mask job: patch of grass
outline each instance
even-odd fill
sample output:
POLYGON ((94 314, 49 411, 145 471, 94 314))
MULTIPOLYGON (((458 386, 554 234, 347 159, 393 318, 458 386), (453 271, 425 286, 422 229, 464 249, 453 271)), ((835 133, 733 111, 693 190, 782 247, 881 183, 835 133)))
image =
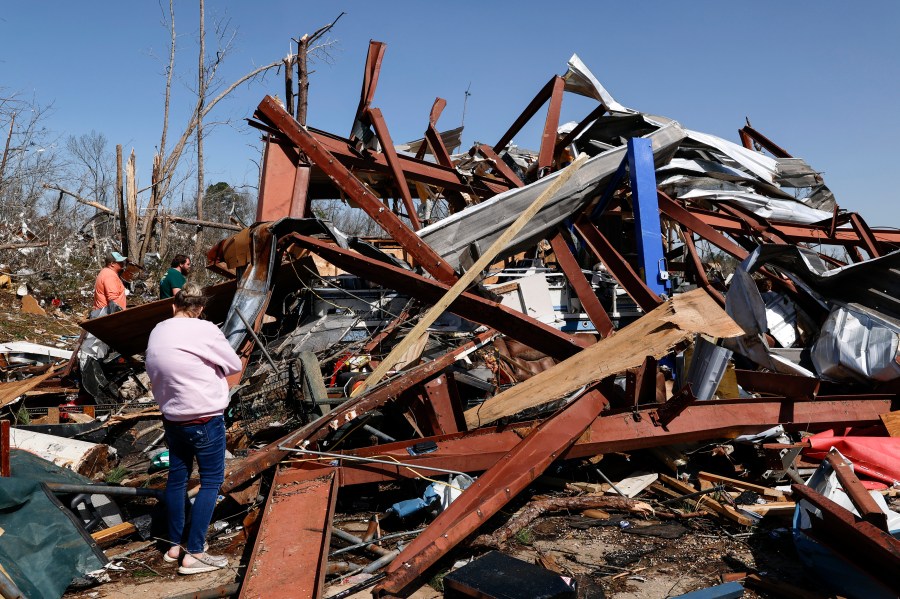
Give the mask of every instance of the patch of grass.
POLYGON ((105 478, 105 482, 108 484, 117 484, 124 480, 129 473, 128 469, 123 466, 116 466, 108 472, 105 478))
POLYGON ((131 576, 134 578, 147 578, 159 576, 156 572, 146 569, 137 569, 131 572, 131 576))
POLYGON ((430 580, 428 584, 434 589, 439 592, 444 593, 444 585, 443 580, 445 576, 450 572, 448 571, 443 571, 438 573, 430 580))
POLYGON ((31 420, 31 415, 24 406, 20 407, 15 416, 15 422, 19 425, 26 425, 30 424, 31 420))
POLYGON ((526 527, 527 528, 520 529, 515 535, 516 541, 524 545, 532 545, 533 541, 533 535, 531 529, 526 527))

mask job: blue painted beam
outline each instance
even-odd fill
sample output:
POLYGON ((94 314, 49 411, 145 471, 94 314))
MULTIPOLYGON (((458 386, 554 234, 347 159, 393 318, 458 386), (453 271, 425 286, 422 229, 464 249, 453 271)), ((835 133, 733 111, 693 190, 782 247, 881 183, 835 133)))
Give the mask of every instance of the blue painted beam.
POLYGON ((627 149, 627 158, 631 185, 637 244, 639 273, 644 279, 650 289, 661 295, 667 293, 668 283, 668 275, 665 263, 658 202, 655 171, 651 140, 644 138, 633 138, 628 140, 627 149))

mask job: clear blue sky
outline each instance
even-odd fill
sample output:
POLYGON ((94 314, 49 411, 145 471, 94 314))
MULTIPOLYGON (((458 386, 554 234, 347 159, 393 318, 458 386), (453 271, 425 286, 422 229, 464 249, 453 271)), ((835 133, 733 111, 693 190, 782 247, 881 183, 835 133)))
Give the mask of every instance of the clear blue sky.
MULTIPOLYGON (((318 62, 311 80, 309 125, 346 136, 357 104, 368 41, 375 38, 388 44, 374 105, 381 107, 396 143, 421 137, 435 96, 448 100, 439 128, 459 125, 465 89, 471 85, 463 143, 496 141, 535 93, 553 74, 563 74, 568 56, 577 53, 618 101, 629 107, 677 119, 687 127, 738 141, 737 130, 749 115, 753 125, 789 151, 823 172, 841 207, 862 213, 872 226, 900 226, 895 175, 898 169, 900 66, 900 3, 890 2, 661 2, 357 2, 235 1, 207 0, 208 47, 212 47, 214 21, 225 16, 236 30, 235 45, 220 72, 225 83, 288 52, 290 38, 313 31, 346 10, 333 32, 332 62, 318 62)), ((163 8, 153 0, 66 2, 8 2, 0 18, 0 85, 54 107, 47 125, 61 136, 101 130, 110 141, 137 151, 141 184, 149 182, 149 165, 160 131, 168 34, 162 23, 163 8)), ((207 141, 207 182, 226 181, 234 185, 256 184, 257 134, 242 124, 265 94, 282 93, 282 75, 273 73, 263 82, 243 88, 215 110, 214 119, 232 119, 234 125, 219 127, 207 141)), ((179 133, 193 100, 187 88, 195 79, 197 19, 196 1, 175 1, 180 54, 175 69, 189 81, 176 85, 170 139, 179 133)), ((562 118, 578 121, 592 106, 567 94, 562 118)), ((520 146, 537 148, 537 124, 515 139, 520 146)))

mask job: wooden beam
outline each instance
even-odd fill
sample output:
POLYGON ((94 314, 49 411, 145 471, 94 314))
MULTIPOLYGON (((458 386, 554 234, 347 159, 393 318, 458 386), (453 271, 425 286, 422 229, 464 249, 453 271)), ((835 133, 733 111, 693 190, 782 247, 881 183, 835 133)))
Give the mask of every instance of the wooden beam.
POLYGON ((352 396, 358 395, 379 382, 395 365, 399 356, 401 356, 415 344, 421 336, 476 279, 481 276, 482 271, 490 265, 498 254, 506 247, 525 226, 587 160, 588 155, 584 154, 567 167, 539 197, 522 213, 457 281, 447 292, 420 320, 414 328, 391 352, 354 392, 352 396))

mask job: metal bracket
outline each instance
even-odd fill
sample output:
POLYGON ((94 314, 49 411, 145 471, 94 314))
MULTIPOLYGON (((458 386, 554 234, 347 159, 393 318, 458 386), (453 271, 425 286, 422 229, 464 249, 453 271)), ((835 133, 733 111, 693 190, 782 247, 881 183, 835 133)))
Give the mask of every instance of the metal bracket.
POLYGON ((687 383, 680 391, 667 401, 659 408, 650 413, 650 417, 654 425, 665 429, 667 425, 671 422, 689 406, 694 403, 697 399, 692 390, 690 383, 687 383))

